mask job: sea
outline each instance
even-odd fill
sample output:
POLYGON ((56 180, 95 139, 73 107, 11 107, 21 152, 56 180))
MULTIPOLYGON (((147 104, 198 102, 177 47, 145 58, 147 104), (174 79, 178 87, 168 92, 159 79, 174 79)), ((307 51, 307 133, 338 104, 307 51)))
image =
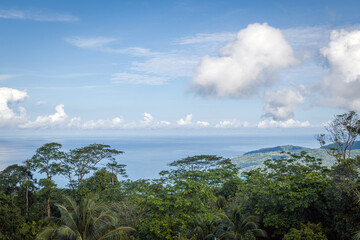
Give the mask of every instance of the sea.
MULTIPOLYGON (((204 154, 221 156, 227 158, 232 158, 254 150, 282 145, 292 145, 315 148, 320 147, 312 134, 307 135, 295 136, 129 136, 93 137, 89 136, 83 137, 78 136, 74 137, 69 136, 49 138, 50 137, 24 137, 14 136, 0 137, 0 171, 12 164, 20 164, 25 160, 31 158, 35 153, 36 149, 48 142, 57 142, 63 145, 63 150, 65 151, 95 143, 110 145, 113 148, 125 152, 117 157, 118 162, 127 165, 126 169, 128 176, 131 180, 144 179, 153 179, 158 177, 158 173, 163 170, 169 169, 168 165, 170 162, 191 156, 204 154)), ((67 180, 58 177, 58 185, 65 186, 67 180)), ((98 166, 103 168, 104 162, 98 166)), ((38 179, 42 176, 35 174, 38 179)))

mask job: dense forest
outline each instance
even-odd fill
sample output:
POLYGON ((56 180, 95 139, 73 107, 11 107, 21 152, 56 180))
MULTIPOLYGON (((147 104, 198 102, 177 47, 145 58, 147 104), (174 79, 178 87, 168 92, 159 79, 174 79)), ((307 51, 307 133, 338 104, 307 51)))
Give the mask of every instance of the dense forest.
POLYGON ((321 146, 332 146, 323 148, 336 160, 332 166, 323 166, 322 159, 311 156, 305 152, 295 153, 285 153, 283 158, 266 160, 261 167, 247 171, 242 171, 229 159, 211 155, 192 156, 169 163, 170 169, 159 173, 159 178, 150 180, 143 179, 134 181, 126 179, 126 166, 117 162, 116 157, 124 152, 101 144, 93 144, 64 152, 60 143, 47 143, 37 149, 32 158, 24 161, 22 165, 12 165, 0 172, 0 239, 72 239, 76 240, 109 239, 240 239, 244 240, 265 239, 317 239, 360 239, 360 211, 359 178, 360 158, 351 156, 351 149, 360 131, 360 120, 355 111, 336 116, 326 127, 327 133, 318 135, 317 138, 321 146), (63 175, 67 180, 66 188, 59 188, 53 178, 57 175, 63 175), (36 172, 41 173, 44 178, 36 179, 32 176, 36 172))

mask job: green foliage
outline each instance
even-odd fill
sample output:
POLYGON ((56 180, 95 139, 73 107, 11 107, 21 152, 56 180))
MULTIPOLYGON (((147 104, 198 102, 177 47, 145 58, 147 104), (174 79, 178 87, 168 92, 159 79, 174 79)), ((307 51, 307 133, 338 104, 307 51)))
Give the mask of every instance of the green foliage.
POLYGON ((280 236, 286 233, 290 228, 299 227, 301 223, 305 223, 310 220, 317 222, 321 221, 320 218, 326 210, 325 193, 330 184, 330 179, 328 175, 329 170, 321 165, 321 160, 308 156, 304 152, 299 155, 293 155, 289 158, 284 158, 277 160, 269 160, 265 162, 265 168, 250 171, 246 174, 247 180, 243 192, 249 194, 252 204, 251 208, 255 209, 255 213, 262 215, 264 226, 273 232, 273 236, 280 236))
POLYGON ((195 156, 189 157, 179 160, 175 161, 168 165, 177 168, 170 171, 164 171, 160 172, 160 175, 163 176, 162 180, 166 180, 170 183, 175 180, 177 181, 186 179, 187 180, 201 181, 205 183, 211 187, 219 187, 225 182, 235 177, 239 172, 239 168, 234 165, 231 161, 232 160, 212 155, 199 155, 195 156))
POLYGON ((178 232, 187 233, 189 229, 193 229, 195 218, 200 215, 208 217, 214 215, 212 207, 216 200, 214 193, 215 189, 221 187, 222 183, 237 176, 238 170, 228 159, 211 155, 199 155, 172 162, 169 165, 176 168, 169 171, 160 172, 161 178, 149 186, 143 199, 140 203, 140 205, 146 214, 139 227, 141 237, 145 239, 172 239, 176 236, 178 232))
POLYGON ((350 111, 341 115, 337 115, 325 128, 329 134, 321 134, 317 136, 317 139, 322 147, 323 147, 329 155, 335 157, 338 163, 344 162, 351 157, 352 148, 357 137, 360 133, 360 120, 356 112, 350 111), (327 144, 331 144, 333 147, 326 147, 327 144))
POLYGON ((27 222, 23 223, 20 230, 22 240, 33 240, 40 231, 46 224, 47 223, 43 220, 38 220, 40 221, 35 221, 27 222))
POLYGON ((40 186, 43 186, 47 194, 46 207, 47 213, 48 218, 51 213, 50 199, 51 193, 55 186, 56 186, 52 179, 53 176, 59 174, 61 170, 60 167, 60 161, 65 158, 65 154, 60 150, 62 146, 61 144, 53 142, 54 143, 48 143, 44 145, 37 149, 35 154, 28 162, 31 168, 38 170, 39 173, 46 173, 46 178, 40 180, 40 186))
POLYGON ((119 239, 123 231, 132 230, 132 228, 119 226, 118 219, 110 209, 104 205, 96 203, 96 198, 92 197, 88 197, 82 201, 79 205, 73 200, 69 198, 66 198, 67 205, 56 204, 61 214, 60 222, 62 223, 57 226, 50 226, 46 227, 37 235, 37 239, 51 239, 54 237, 61 239, 88 240, 113 239, 119 239))
MULTIPOLYGON (((324 166, 331 167, 335 162, 336 164, 336 159, 332 156, 328 154, 324 148, 309 148, 293 146, 288 145, 286 146, 281 146, 274 148, 262 149, 257 152, 246 154, 232 158, 232 162, 238 166, 244 171, 249 171, 256 168, 260 167, 264 167, 264 162, 269 159, 279 159, 285 156, 289 157, 291 156, 283 153, 284 152, 290 152, 293 154, 299 155, 303 150, 309 155, 316 158, 322 159, 324 166)), ((356 156, 360 155, 360 148, 352 148, 352 156, 356 156)))
POLYGON ((330 173, 331 179, 331 188, 329 188, 327 195, 328 202, 327 203, 329 209, 331 209, 331 222, 323 225, 325 227, 329 226, 332 233, 328 238, 331 239, 351 239, 354 233, 359 230, 358 222, 360 221, 360 206, 357 201, 359 189, 359 158, 355 159, 349 159, 343 163, 335 164, 332 168, 330 173))
POLYGON ((62 174, 69 178, 69 184, 71 188, 79 190, 82 186, 84 178, 86 175, 93 171, 96 171, 98 163, 104 160, 110 161, 110 166, 114 171, 118 173, 125 174, 124 165, 116 164, 114 156, 124 153, 115 149, 111 149, 109 145, 98 144, 94 143, 87 146, 70 150, 67 156, 61 164, 62 174))
POLYGON ((78 194, 82 197, 86 197, 88 195, 97 193, 102 201, 115 201, 115 200, 119 201, 124 197, 120 190, 121 186, 120 182, 118 181, 117 177, 114 173, 108 172, 104 167, 94 173, 94 175, 84 180, 82 186, 79 190, 78 194))
POLYGON ((24 222, 24 218, 22 216, 19 208, 15 205, 12 202, 4 193, 0 192, 0 239, 8 240, 15 239, 21 239, 20 237, 20 233, 19 229, 23 222, 24 222))
POLYGON ((0 191, 4 192, 4 193, 12 198, 15 191, 19 189, 20 188, 20 184, 25 180, 24 178, 27 171, 27 170, 24 166, 20 166, 16 164, 9 166, 2 171, 0 173, 0 191))
POLYGON ((232 209, 226 214, 221 214, 223 221, 216 232, 216 234, 220 236, 220 239, 231 240, 248 240, 255 239, 258 237, 264 238, 267 237, 267 233, 263 230, 259 228, 259 220, 260 220, 257 216, 244 214, 240 208, 236 207, 236 208, 232 209))
POLYGON ((316 240, 328 240, 322 230, 321 224, 308 223, 306 224, 301 224, 301 226, 299 230, 294 228, 290 229, 289 233, 285 234, 283 240, 309 240, 307 239, 316 240))
MULTIPOLYGON (((39 148, 33 158, 24 162, 24 166, 12 165, 0 172, 0 239, 34 239, 35 235, 40 239, 120 239, 124 240, 151 239, 180 239, 238 239, 253 240, 265 237, 267 232, 273 239, 314 239, 345 240, 353 238, 355 233, 359 231, 360 209, 358 202, 360 187, 360 158, 347 158, 337 162, 330 169, 322 165, 322 160, 314 157, 326 153, 326 149, 317 149, 313 155, 305 154, 300 147, 287 146, 258 151, 244 156, 256 157, 254 163, 263 157, 270 154, 274 159, 264 161, 263 167, 246 172, 239 176, 239 168, 228 159, 212 155, 201 155, 184 158, 170 163, 170 170, 160 172, 160 178, 151 180, 118 180, 118 176, 125 176, 125 165, 116 162, 115 157, 123 152, 111 148, 107 145, 95 144, 72 150, 67 154, 60 151, 61 145, 57 143, 49 143, 39 148), (52 177, 60 173, 69 178, 69 188, 58 188, 52 177), (39 181, 40 190, 35 188, 31 173, 34 169, 47 176, 39 181), (98 169, 98 164, 105 159, 105 168, 98 169), (276 152, 285 149, 292 151, 285 153, 276 152), (71 200, 65 196, 73 196, 78 202, 71 200), (51 211, 52 217, 42 220, 51 211), (99 198, 92 198, 93 194, 97 194, 99 198), (45 201, 48 208, 43 208, 45 201)), ((348 134, 352 134, 356 131, 352 127, 341 130, 348 134)), ((349 116, 345 114, 337 117, 345 120, 349 116)))
POLYGON ((45 144, 36 150, 36 151, 35 155, 31 158, 30 163, 31 163, 31 167, 35 169, 40 173, 46 173, 47 179, 51 180, 51 179, 54 175, 58 174, 60 170, 59 165, 60 167, 59 161, 65 157, 64 153, 60 150, 62 146, 61 144, 53 142, 54 143, 49 143, 45 144))

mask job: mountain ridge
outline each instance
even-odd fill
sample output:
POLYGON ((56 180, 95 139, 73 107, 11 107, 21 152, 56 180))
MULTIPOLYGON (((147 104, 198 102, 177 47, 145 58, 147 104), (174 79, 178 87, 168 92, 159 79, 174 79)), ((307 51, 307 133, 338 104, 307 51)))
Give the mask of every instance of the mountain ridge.
MULTIPOLYGON (((326 150, 324 148, 334 147, 334 145, 329 145, 319 148, 310 148, 298 146, 290 145, 283 145, 279 146, 271 147, 267 148, 263 148, 256 150, 247 152, 240 156, 237 156, 232 159, 232 162, 241 168, 241 171, 248 171, 258 167, 262 167, 265 160, 272 159, 279 159, 282 157, 288 157, 287 151, 293 154, 299 154, 303 151, 307 152, 310 156, 322 159, 325 166, 330 166, 337 162, 335 158, 327 154, 326 150)), ((356 141, 353 146, 352 151, 352 156, 360 155, 360 141, 356 141)))

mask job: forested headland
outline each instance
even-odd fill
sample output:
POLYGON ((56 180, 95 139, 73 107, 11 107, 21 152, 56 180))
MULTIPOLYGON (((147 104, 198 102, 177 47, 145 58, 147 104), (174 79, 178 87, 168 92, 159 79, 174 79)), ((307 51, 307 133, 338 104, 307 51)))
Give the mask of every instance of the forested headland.
POLYGON ((261 167, 244 172, 230 159, 212 155, 197 155, 174 161, 169 163, 170 170, 161 171, 156 179, 142 179, 134 181, 126 178, 126 166, 117 161, 117 157, 125 152, 106 145, 96 143, 67 151, 62 151, 62 145, 54 142, 45 144, 34 150, 33 157, 24 161, 21 165, 11 165, 0 172, 0 239, 72 239, 76 240, 109 239, 236 239, 248 240, 261 239, 317 239, 360 239, 360 188, 359 181, 360 157, 353 155, 351 150, 360 132, 360 120, 355 111, 336 116, 326 127, 326 134, 320 134, 316 136, 319 143, 334 160, 333 166, 323 165, 323 159, 308 155, 305 151, 294 153, 286 151, 281 159, 267 159, 261 167), (59 187, 54 178, 59 174, 67 179, 67 187, 59 187), (43 178, 35 180, 34 173, 41 173, 43 178))

